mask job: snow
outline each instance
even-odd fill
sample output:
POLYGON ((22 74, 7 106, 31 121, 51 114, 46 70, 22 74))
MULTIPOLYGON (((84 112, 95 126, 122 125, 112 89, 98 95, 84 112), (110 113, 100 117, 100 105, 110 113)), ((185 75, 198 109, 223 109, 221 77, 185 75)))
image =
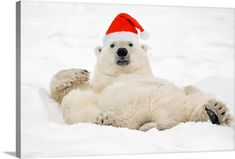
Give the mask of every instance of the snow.
POLYGON ((102 39, 105 32, 115 15, 121 12, 127 12, 138 20, 150 34, 150 40, 146 41, 150 48, 149 53, 150 61, 155 75, 168 80, 181 87, 185 85, 192 84, 197 86, 204 91, 225 102, 233 114, 234 106, 234 79, 233 68, 234 36, 233 9, 176 7, 115 5, 71 3, 37 2, 22 2, 22 6, 21 71, 21 117, 22 157, 74 156, 79 155, 137 154, 146 153, 179 152, 229 150, 234 150, 234 134, 233 127, 226 127, 214 125, 208 122, 199 123, 183 123, 171 129, 160 131, 154 129, 144 132, 122 128, 116 128, 109 126, 103 126, 87 123, 80 123, 68 126, 64 124, 57 103, 50 98, 49 91, 49 83, 52 76, 59 70, 69 68, 83 68, 92 71, 96 60, 93 49, 98 45, 102 45, 102 39))

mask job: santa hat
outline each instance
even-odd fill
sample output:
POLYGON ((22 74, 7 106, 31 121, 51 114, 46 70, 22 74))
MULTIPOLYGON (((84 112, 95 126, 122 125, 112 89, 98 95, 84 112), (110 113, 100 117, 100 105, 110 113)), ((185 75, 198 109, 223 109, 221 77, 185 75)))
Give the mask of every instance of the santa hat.
POLYGON ((113 21, 108 29, 104 38, 103 41, 104 46, 107 46, 114 42, 123 40, 125 41, 129 41, 133 43, 140 43, 140 39, 142 39, 147 40, 149 37, 149 35, 137 21, 136 19, 125 13, 119 13, 113 21), (136 28, 140 30, 140 35, 138 35, 138 30, 137 32, 136 28))

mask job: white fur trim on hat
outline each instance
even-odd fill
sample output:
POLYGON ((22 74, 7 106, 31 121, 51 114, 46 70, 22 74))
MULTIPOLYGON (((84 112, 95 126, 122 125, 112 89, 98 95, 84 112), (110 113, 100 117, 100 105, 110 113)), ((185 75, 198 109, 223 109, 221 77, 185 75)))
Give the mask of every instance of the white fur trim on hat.
POLYGON ((128 32, 122 31, 124 32, 117 32, 111 33, 105 36, 103 40, 103 44, 104 46, 108 46, 114 42, 121 41, 129 41, 133 43, 137 43, 139 44, 140 42, 138 34, 132 33, 133 32, 128 32))

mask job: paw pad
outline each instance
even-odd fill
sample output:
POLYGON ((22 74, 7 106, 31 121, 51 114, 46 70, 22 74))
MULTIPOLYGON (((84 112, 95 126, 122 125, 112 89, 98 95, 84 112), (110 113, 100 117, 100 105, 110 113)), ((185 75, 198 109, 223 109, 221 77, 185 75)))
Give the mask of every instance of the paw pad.
POLYGON ((113 122, 112 115, 110 112, 103 112, 99 114, 96 119, 96 124, 103 125, 112 125, 113 122))
POLYGON ((204 105, 205 109, 206 112, 209 117, 210 121, 214 124, 223 125, 229 125, 231 123, 232 119, 231 114, 230 116, 229 111, 225 104, 219 101, 215 100, 211 100, 209 101, 204 105))

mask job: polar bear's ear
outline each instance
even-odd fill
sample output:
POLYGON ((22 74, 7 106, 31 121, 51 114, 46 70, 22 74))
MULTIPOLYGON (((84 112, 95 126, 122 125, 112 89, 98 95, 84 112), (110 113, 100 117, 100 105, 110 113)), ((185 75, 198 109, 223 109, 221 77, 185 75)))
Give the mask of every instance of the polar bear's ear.
POLYGON ((95 52, 96 56, 99 56, 100 52, 101 54, 102 48, 101 46, 97 46, 95 49, 95 52))
POLYGON ((148 49, 148 46, 145 44, 142 44, 141 47, 146 53, 148 49))

